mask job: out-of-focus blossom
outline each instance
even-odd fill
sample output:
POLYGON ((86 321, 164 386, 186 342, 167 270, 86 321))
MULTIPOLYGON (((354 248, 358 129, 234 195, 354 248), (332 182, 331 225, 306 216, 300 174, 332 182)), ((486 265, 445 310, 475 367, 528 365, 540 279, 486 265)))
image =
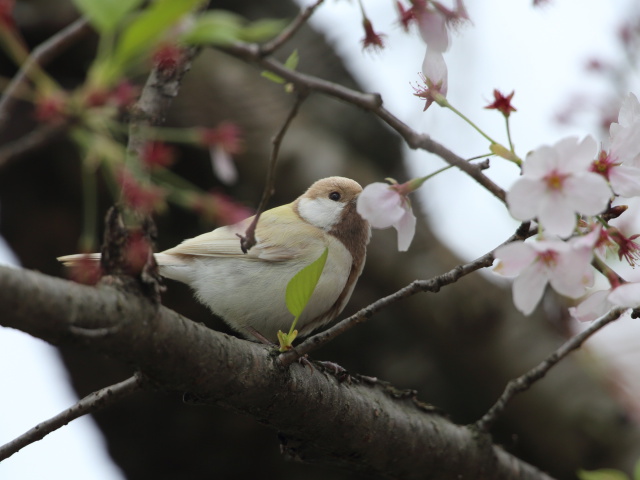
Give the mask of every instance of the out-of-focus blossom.
POLYGON ((209 147, 210 156, 214 173, 223 183, 229 185, 236 182, 238 175, 232 155, 239 153, 241 150, 241 138, 240 129, 234 124, 230 122, 225 122, 214 128, 201 130, 200 135, 201 141, 209 147))
POLYGON ((15 22, 13 16, 13 9, 15 5, 15 0, 0 0, 0 28, 10 30, 15 30, 15 22))
POLYGON ((576 137, 568 137, 551 146, 543 146, 529 154, 523 166, 523 175, 516 181, 507 194, 507 201, 511 215, 518 220, 526 221, 536 218, 549 234, 567 237, 572 233, 576 225, 576 214, 595 215, 603 211, 606 207, 611 195, 610 190, 604 178, 588 170, 596 154, 597 145, 593 137, 587 137, 580 142, 576 137))
POLYGON ((68 271, 69 278, 75 282, 87 285, 96 285, 103 275, 103 273, 100 262, 93 258, 90 254, 86 254, 76 261, 73 262, 68 271))
POLYGON ((146 143, 143 149, 141 160, 146 167, 152 169, 160 167, 167 167, 171 165, 175 162, 176 152, 174 148, 162 142, 153 142, 151 141, 146 143))
POLYGON ((34 116, 38 122, 53 124, 59 124, 65 122, 68 117, 67 106, 67 97, 61 92, 57 92, 41 96, 36 100, 34 116))
POLYGON ((428 8, 417 8, 415 11, 419 32, 428 49, 442 53, 447 50, 449 43, 449 35, 447 27, 446 17, 440 12, 434 9, 428 8))
POLYGON ((625 283, 613 287, 608 290, 601 290, 594 292, 589 295, 578 305, 569 309, 571 316, 580 321, 585 322, 592 321, 604 315, 614 308, 638 308, 640 305, 640 283, 625 283))
POLYGON ((124 252, 124 260, 129 274, 134 275, 139 274, 150 260, 153 253, 151 245, 147 238, 140 232, 133 232, 127 240, 124 252))
POLYGON ((494 97, 494 102, 484 108, 487 109, 495 109, 501 112, 504 117, 509 117, 511 112, 515 112, 516 108, 511 105, 511 101, 516 91, 512 91, 509 95, 505 96, 499 91, 495 88, 493 93, 494 97))
POLYGON ((358 197, 357 204, 357 212, 370 223, 372 227, 381 229, 390 227, 394 227, 398 234, 398 251, 407 251, 415 234, 416 218, 412 211, 411 205, 407 195, 412 191, 408 187, 409 182, 402 185, 377 182, 366 186, 363 191, 358 197))
POLYGON ((591 170, 601 175, 608 180, 614 193, 624 197, 632 197, 640 195, 640 104, 636 96, 630 93, 621 107, 618 116, 618 123, 612 123, 610 127, 610 147, 608 151, 602 151, 592 165, 591 170))
POLYGON ((121 188, 123 199, 127 206, 139 212, 147 214, 163 209, 165 205, 166 191, 159 187, 152 185, 143 185, 129 172, 123 169, 119 173, 118 178, 121 188))
POLYGON ((206 219, 219 224, 228 225, 237 223, 245 219, 254 214, 252 210, 241 204, 235 201, 231 197, 219 192, 212 192, 202 195, 195 195, 192 200, 192 208, 206 219))
POLYGON ((584 295, 586 288, 593 284, 593 269, 591 265, 594 245, 599 235, 599 231, 594 231, 585 236, 572 239, 567 242, 555 239, 549 240, 538 240, 530 242, 514 242, 500 247, 493 253, 498 262, 493 272, 508 277, 516 277, 513 284, 513 297, 515 306, 526 315, 531 313, 540 300, 548 283, 559 293, 570 298, 577 298, 584 295))
POLYGON ((362 44, 364 49, 371 49, 376 50, 384 48, 383 34, 376 33, 370 20, 365 16, 362 23, 365 32, 365 36, 362 40, 362 44))

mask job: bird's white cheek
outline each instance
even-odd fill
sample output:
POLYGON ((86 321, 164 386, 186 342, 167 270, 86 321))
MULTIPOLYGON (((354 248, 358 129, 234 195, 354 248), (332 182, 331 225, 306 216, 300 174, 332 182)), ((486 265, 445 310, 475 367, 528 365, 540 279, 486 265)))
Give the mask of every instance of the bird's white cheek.
POLYGON ((299 203, 298 210, 301 217, 309 223, 315 226, 329 231, 339 220, 345 203, 333 201, 327 198, 302 198, 299 203))

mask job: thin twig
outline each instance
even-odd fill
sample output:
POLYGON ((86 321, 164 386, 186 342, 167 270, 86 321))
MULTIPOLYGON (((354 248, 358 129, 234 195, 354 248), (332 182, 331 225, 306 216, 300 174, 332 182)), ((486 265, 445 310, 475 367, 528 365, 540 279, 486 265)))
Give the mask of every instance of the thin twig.
POLYGON ((253 220, 247 229, 244 236, 237 234, 240 239, 241 249, 245 254, 256 244, 255 231, 260 217, 275 190, 275 169, 282 141, 292 121, 297 114, 301 105, 307 97, 307 90, 300 90, 297 94, 296 100, 285 121, 278 133, 273 137, 272 142, 273 146, 270 159, 265 186, 261 200, 258 207, 257 212, 253 220))
POLYGON ((16 100, 15 92, 26 82, 30 74, 34 69, 44 65, 49 62, 84 35, 90 31, 90 26, 88 22, 85 18, 80 18, 64 28, 34 49, 32 53, 6 88, 0 100, 0 130, 4 129, 16 100))
POLYGON ((315 3, 307 7, 299 13, 297 17, 276 37, 270 41, 260 46, 260 51, 263 57, 270 55, 295 35, 299 29, 303 26, 318 7, 322 4, 324 0, 317 0, 315 3))
POLYGON ((35 129, 14 141, 8 143, 0 147, 0 170, 13 161, 17 160, 22 156, 32 151, 45 145, 52 140, 58 137, 67 127, 66 123, 59 125, 43 125, 35 129))
POLYGON ((87 414, 93 413, 104 408, 112 405, 126 397, 142 389, 143 384, 142 377, 137 374, 121 382, 94 392, 80 400, 73 406, 53 417, 37 425, 22 435, 0 447, 0 461, 4 460, 28 445, 40 440, 50 433, 66 425, 75 419, 87 414))
POLYGON ((574 350, 578 349, 588 338, 608 324, 618 319, 625 309, 614 309, 606 315, 595 321, 586 329, 568 340, 552 354, 536 366, 520 377, 510 380, 502 394, 495 403, 480 420, 475 423, 474 427, 483 432, 488 432, 493 424, 502 413, 512 398, 517 394, 527 390, 538 380, 544 377, 549 371, 553 367, 574 350))
MULTIPOLYGON (((457 266, 448 272, 427 280, 417 280, 404 287, 392 294, 378 300, 338 323, 332 327, 317 334, 307 339, 291 351, 283 353, 278 357, 280 362, 284 366, 291 364, 299 358, 327 343, 346 331, 363 322, 378 312, 392 304, 420 292, 429 292, 436 293, 444 286, 455 283, 461 278, 482 268, 490 267, 493 263, 494 259, 493 250, 471 262, 457 266)), ((529 230, 529 223, 526 222, 509 238, 502 245, 527 238, 535 233, 529 230)))
POLYGON ((464 160, 442 145, 432 140, 430 136, 418 133, 383 107, 383 103, 380 95, 360 92, 341 85, 293 70, 286 67, 280 62, 271 58, 263 58, 259 45, 237 43, 220 49, 246 61, 255 64, 280 76, 297 87, 319 92, 339 99, 372 112, 399 133, 411 148, 424 150, 436 154, 448 163, 462 170, 504 203, 506 196, 505 191, 485 175, 480 167, 464 160))

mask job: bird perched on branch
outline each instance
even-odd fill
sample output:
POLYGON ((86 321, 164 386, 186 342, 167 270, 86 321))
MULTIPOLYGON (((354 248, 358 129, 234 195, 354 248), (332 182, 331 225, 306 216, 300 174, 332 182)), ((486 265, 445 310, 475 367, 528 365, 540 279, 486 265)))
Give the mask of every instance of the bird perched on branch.
MULTIPOLYGON (((356 182, 345 177, 330 177, 315 182, 306 192, 291 203, 265 211, 260 216, 255 233, 256 243, 247 253, 243 253, 238 235, 244 235, 254 217, 248 218, 236 224, 222 227, 185 241, 176 246, 155 255, 162 276, 185 283, 193 289, 197 298, 236 331, 250 338, 258 334, 271 341, 275 341, 279 330, 287 331, 293 320, 285 302, 285 294, 288 283, 298 272, 318 259, 327 248, 328 253, 325 265, 314 291, 297 323, 300 337, 306 335, 337 317, 345 306, 364 267, 367 246, 370 236, 370 225, 356 212, 356 200, 363 188, 356 182)), ((66 265, 75 265, 88 256, 78 254, 58 258, 66 265)), ((91 254, 90 258, 98 261, 101 254, 91 254)))

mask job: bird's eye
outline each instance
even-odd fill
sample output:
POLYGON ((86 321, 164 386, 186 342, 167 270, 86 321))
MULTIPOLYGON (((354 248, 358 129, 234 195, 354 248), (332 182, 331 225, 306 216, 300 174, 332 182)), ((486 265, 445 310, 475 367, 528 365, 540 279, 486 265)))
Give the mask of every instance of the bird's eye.
POLYGON ((341 197, 341 195, 339 192, 335 191, 329 194, 329 199, 331 199, 333 201, 339 201, 341 197))

